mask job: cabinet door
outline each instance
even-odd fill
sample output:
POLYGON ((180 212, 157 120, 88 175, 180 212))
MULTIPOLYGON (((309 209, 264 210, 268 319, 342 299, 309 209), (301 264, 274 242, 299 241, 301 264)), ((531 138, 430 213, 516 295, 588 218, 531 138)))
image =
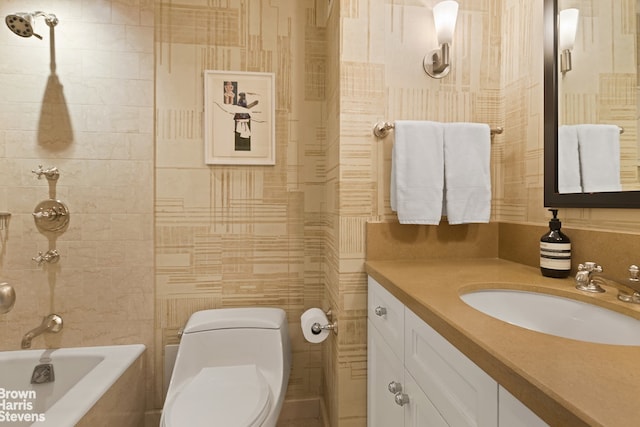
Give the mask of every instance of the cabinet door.
MULTIPOLYGON (((405 392, 408 396, 409 401, 405 406, 405 427, 449 427, 433 404, 426 396, 409 373, 405 370, 405 392)), ((395 427, 390 424, 389 427, 395 427)))
POLYGON ((367 413, 367 427, 401 427, 404 422, 404 409, 395 403, 394 394, 389 391, 389 383, 396 382, 403 386, 404 369, 402 364, 369 319, 368 324, 368 372, 367 387, 368 391, 367 402, 368 406, 367 413))
POLYGON ((368 317, 380 333, 391 347, 393 351, 402 362, 404 359, 404 305, 396 298, 372 278, 368 277, 368 317))
POLYGON ((405 366, 429 399, 437 408, 449 425, 459 427, 496 427, 498 420, 498 385, 493 379, 409 309, 405 309, 405 366))
POLYGON ((532 411, 505 389, 501 385, 499 388, 499 401, 498 405, 499 411, 499 427, 548 427, 548 424, 541 419, 532 411))

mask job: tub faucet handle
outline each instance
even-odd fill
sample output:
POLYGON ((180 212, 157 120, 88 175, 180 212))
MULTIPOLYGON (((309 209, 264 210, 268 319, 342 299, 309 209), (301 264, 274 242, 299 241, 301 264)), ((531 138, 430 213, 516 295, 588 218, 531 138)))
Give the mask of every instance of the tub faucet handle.
POLYGON ((32 258, 33 262, 34 260, 40 267, 44 262, 51 263, 57 263, 59 259, 60 255, 56 249, 52 249, 43 254, 40 250, 38 253, 38 256, 32 258))
POLYGON ((56 167, 52 167, 44 170, 42 165, 39 165, 37 169, 32 170, 32 174, 33 172, 37 177, 39 180, 44 175, 47 179, 48 180, 57 180, 59 177, 59 171, 56 167))
POLYGON ((631 265, 628 270, 629 272, 629 280, 635 282, 639 282, 640 280, 640 268, 636 265, 631 265))

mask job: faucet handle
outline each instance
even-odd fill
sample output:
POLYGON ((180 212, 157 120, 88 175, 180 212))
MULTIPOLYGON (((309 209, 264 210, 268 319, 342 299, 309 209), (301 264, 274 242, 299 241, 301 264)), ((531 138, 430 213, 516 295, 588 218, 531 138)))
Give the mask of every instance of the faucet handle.
POLYGON ((41 251, 38 252, 38 256, 32 258, 33 261, 37 263, 38 266, 41 266, 43 262, 52 263, 57 263, 59 259, 60 255, 56 249, 52 249, 43 254, 41 251))
POLYGON ((635 282, 636 282, 640 281, 640 268, 636 265, 631 265, 628 270, 629 272, 629 280, 635 282))
POLYGON ((38 168, 31 171, 33 173, 37 176, 38 179, 42 179, 41 178, 43 174, 47 179, 47 180, 54 181, 58 179, 60 174, 59 169, 58 171, 57 167, 52 167, 44 170, 42 165, 39 165, 38 168))
POLYGON ((579 264, 578 268, 578 272, 575 277, 576 285, 576 289, 586 292, 595 293, 601 293, 606 292, 599 284, 596 280, 593 280, 593 273, 600 273, 603 271, 602 267, 594 262, 586 262, 583 264, 579 264))
POLYGON ((601 273, 603 270, 601 266, 594 262, 586 262, 583 264, 579 264, 578 269, 578 271, 584 271, 601 273))

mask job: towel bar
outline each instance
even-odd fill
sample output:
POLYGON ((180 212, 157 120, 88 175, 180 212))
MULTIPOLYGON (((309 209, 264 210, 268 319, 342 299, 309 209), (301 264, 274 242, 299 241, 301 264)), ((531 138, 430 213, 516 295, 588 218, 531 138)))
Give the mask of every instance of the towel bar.
MULTIPOLYGON (((374 135, 379 138, 383 138, 387 136, 390 130, 394 129, 394 124, 390 122, 379 122, 375 124, 373 131, 374 135)), ((503 134, 503 127, 497 127, 495 128, 491 128, 491 135, 498 134, 503 134)))

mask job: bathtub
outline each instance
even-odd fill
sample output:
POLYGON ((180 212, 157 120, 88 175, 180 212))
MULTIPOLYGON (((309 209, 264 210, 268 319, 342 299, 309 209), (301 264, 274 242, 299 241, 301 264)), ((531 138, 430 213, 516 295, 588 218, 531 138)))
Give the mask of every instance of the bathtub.
MULTIPOLYGON (((143 344, 15 351, 0 352, 0 426, 7 425, 15 426, 70 427, 84 425, 129 425, 129 423, 113 424, 113 420, 107 420, 108 416, 114 415, 128 419, 132 418, 128 409, 134 401, 142 406, 136 409, 142 414, 144 410, 144 385, 138 386, 134 384, 145 384, 140 379, 142 368, 142 354, 146 348, 143 344), (55 381, 44 384, 31 384, 31 376, 35 366, 43 363, 51 363, 54 368, 55 381), (122 390, 114 390, 117 386, 122 390)), ((141 420, 133 420, 131 425, 137 425, 141 420)))

